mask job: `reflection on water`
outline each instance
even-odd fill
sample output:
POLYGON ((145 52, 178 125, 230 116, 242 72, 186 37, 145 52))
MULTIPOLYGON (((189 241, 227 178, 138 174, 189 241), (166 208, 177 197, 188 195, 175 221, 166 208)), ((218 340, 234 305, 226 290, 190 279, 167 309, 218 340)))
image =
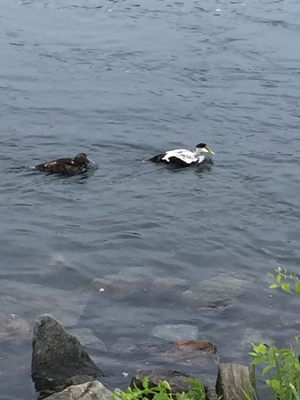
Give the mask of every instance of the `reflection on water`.
POLYGON ((249 341, 275 341, 281 345, 298 332, 297 302, 281 293, 268 291, 268 274, 278 263, 295 270, 300 261, 299 244, 299 88, 300 53, 298 47, 300 5, 296 2, 253 1, 177 2, 153 0, 135 1, 38 0, 3 1, 0 18, 2 27, 1 44, 0 86, 2 95, 1 120, 1 246, 1 306, 0 335, 2 352, 0 362, 1 395, 5 398, 30 400, 35 397, 30 378, 31 334, 26 329, 41 312, 50 312, 69 329, 76 331, 106 374, 105 383, 111 387, 127 385, 129 380, 122 373, 159 365, 205 375, 210 381, 216 367, 215 360, 169 355, 173 340, 192 338, 196 331, 198 338, 216 342, 221 361, 232 360, 248 361, 249 341), (171 169, 146 162, 152 155, 167 149, 189 147, 204 140, 217 152, 213 162, 191 169, 171 169), (74 155, 83 150, 99 166, 83 176, 65 177, 39 173, 30 169, 42 160, 74 155), (11 313, 21 322, 9 337, 6 333, 11 313), (169 337, 155 336, 158 330, 168 332, 169 337))

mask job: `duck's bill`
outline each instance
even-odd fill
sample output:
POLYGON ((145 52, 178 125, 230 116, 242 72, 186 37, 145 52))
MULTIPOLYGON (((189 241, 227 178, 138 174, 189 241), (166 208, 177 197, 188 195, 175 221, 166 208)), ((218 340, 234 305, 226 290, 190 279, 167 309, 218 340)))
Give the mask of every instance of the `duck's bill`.
POLYGON ((207 145, 206 144, 206 149, 209 154, 214 155, 215 155, 215 152, 207 145))
POLYGON ((96 162, 90 158, 88 160, 90 164, 95 165, 93 166, 97 166, 96 162))

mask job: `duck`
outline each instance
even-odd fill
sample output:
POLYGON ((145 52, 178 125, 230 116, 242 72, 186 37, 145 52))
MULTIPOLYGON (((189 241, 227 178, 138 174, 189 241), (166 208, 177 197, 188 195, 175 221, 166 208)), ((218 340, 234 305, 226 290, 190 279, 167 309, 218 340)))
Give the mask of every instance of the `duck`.
POLYGON ((176 149, 167 151, 163 153, 158 154, 150 158, 149 161, 156 163, 162 163, 184 167, 202 164, 206 158, 207 154, 211 155, 215 155, 214 151, 205 143, 200 143, 195 146, 194 150, 180 149, 176 149))
POLYGON ((35 168, 40 171, 65 175, 71 176, 72 175, 77 175, 87 171, 90 161, 85 153, 79 153, 73 158, 60 158, 52 160, 47 161, 43 163, 36 165, 35 168))

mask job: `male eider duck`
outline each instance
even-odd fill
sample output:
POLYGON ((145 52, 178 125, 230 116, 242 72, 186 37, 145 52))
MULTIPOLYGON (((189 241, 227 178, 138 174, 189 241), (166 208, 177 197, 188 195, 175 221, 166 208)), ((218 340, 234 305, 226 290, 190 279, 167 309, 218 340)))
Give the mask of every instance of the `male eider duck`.
POLYGON ((67 175, 76 175, 87 171, 88 166, 90 161, 85 153, 79 153, 73 158, 61 158, 45 162, 34 167, 37 169, 37 170, 52 173, 67 175))
POLYGON ((201 164, 206 158, 206 154, 212 155, 216 155, 208 145, 204 143, 201 143, 196 145, 193 151, 185 149, 178 149, 172 150, 156 155, 148 160, 157 163, 163 163, 173 165, 181 166, 183 167, 197 165, 201 164))

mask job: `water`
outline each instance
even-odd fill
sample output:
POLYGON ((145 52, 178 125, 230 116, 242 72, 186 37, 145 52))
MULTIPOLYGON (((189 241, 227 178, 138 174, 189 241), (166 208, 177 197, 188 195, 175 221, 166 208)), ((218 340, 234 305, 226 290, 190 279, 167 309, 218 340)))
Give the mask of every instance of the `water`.
MULTIPOLYGON (((248 361, 249 340, 263 340, 285 345, 291 336, 299 333, 298 300, 266 289, 270 281, 267 275, 278 264, 299 271, 299 163, 300 159, 299 112, 300 51, 299 32, 300 4, 296 1, 199 1, 126 0, 120 1, 92 0, 3 0, 0 14, 1 158, 1 248, 1 312, 5 315, 16 314, 31 326, 38 313, 51 312, 70 330, 76 329, 88 343, 88 331, 93 341, 90 351, 106 373, 104 381, 110 388, 128 385, 130 373, 138 368, 165 366, 200 375, 209 369, 212 376, 216 365, 211 357, 197 355, 195 360, 170 350, 173 340, 184 330, 217 343, 222 361, 248 361), (191 147, 204 140, 217 152, 213 164, 198 168, 173 171, 147 163, 147 158, 165 149, 191 147), (84 150, 100 167, 88 176, 65 178, 36 173, 29 167, 52 157, 71 156, 84 150), (198 284, 205 295, 185 296, 198 284)), ((30 380, 31 335, 18 330, 1 344, 0 367, 1 399, 31 399, 36 396, 30 380)))

